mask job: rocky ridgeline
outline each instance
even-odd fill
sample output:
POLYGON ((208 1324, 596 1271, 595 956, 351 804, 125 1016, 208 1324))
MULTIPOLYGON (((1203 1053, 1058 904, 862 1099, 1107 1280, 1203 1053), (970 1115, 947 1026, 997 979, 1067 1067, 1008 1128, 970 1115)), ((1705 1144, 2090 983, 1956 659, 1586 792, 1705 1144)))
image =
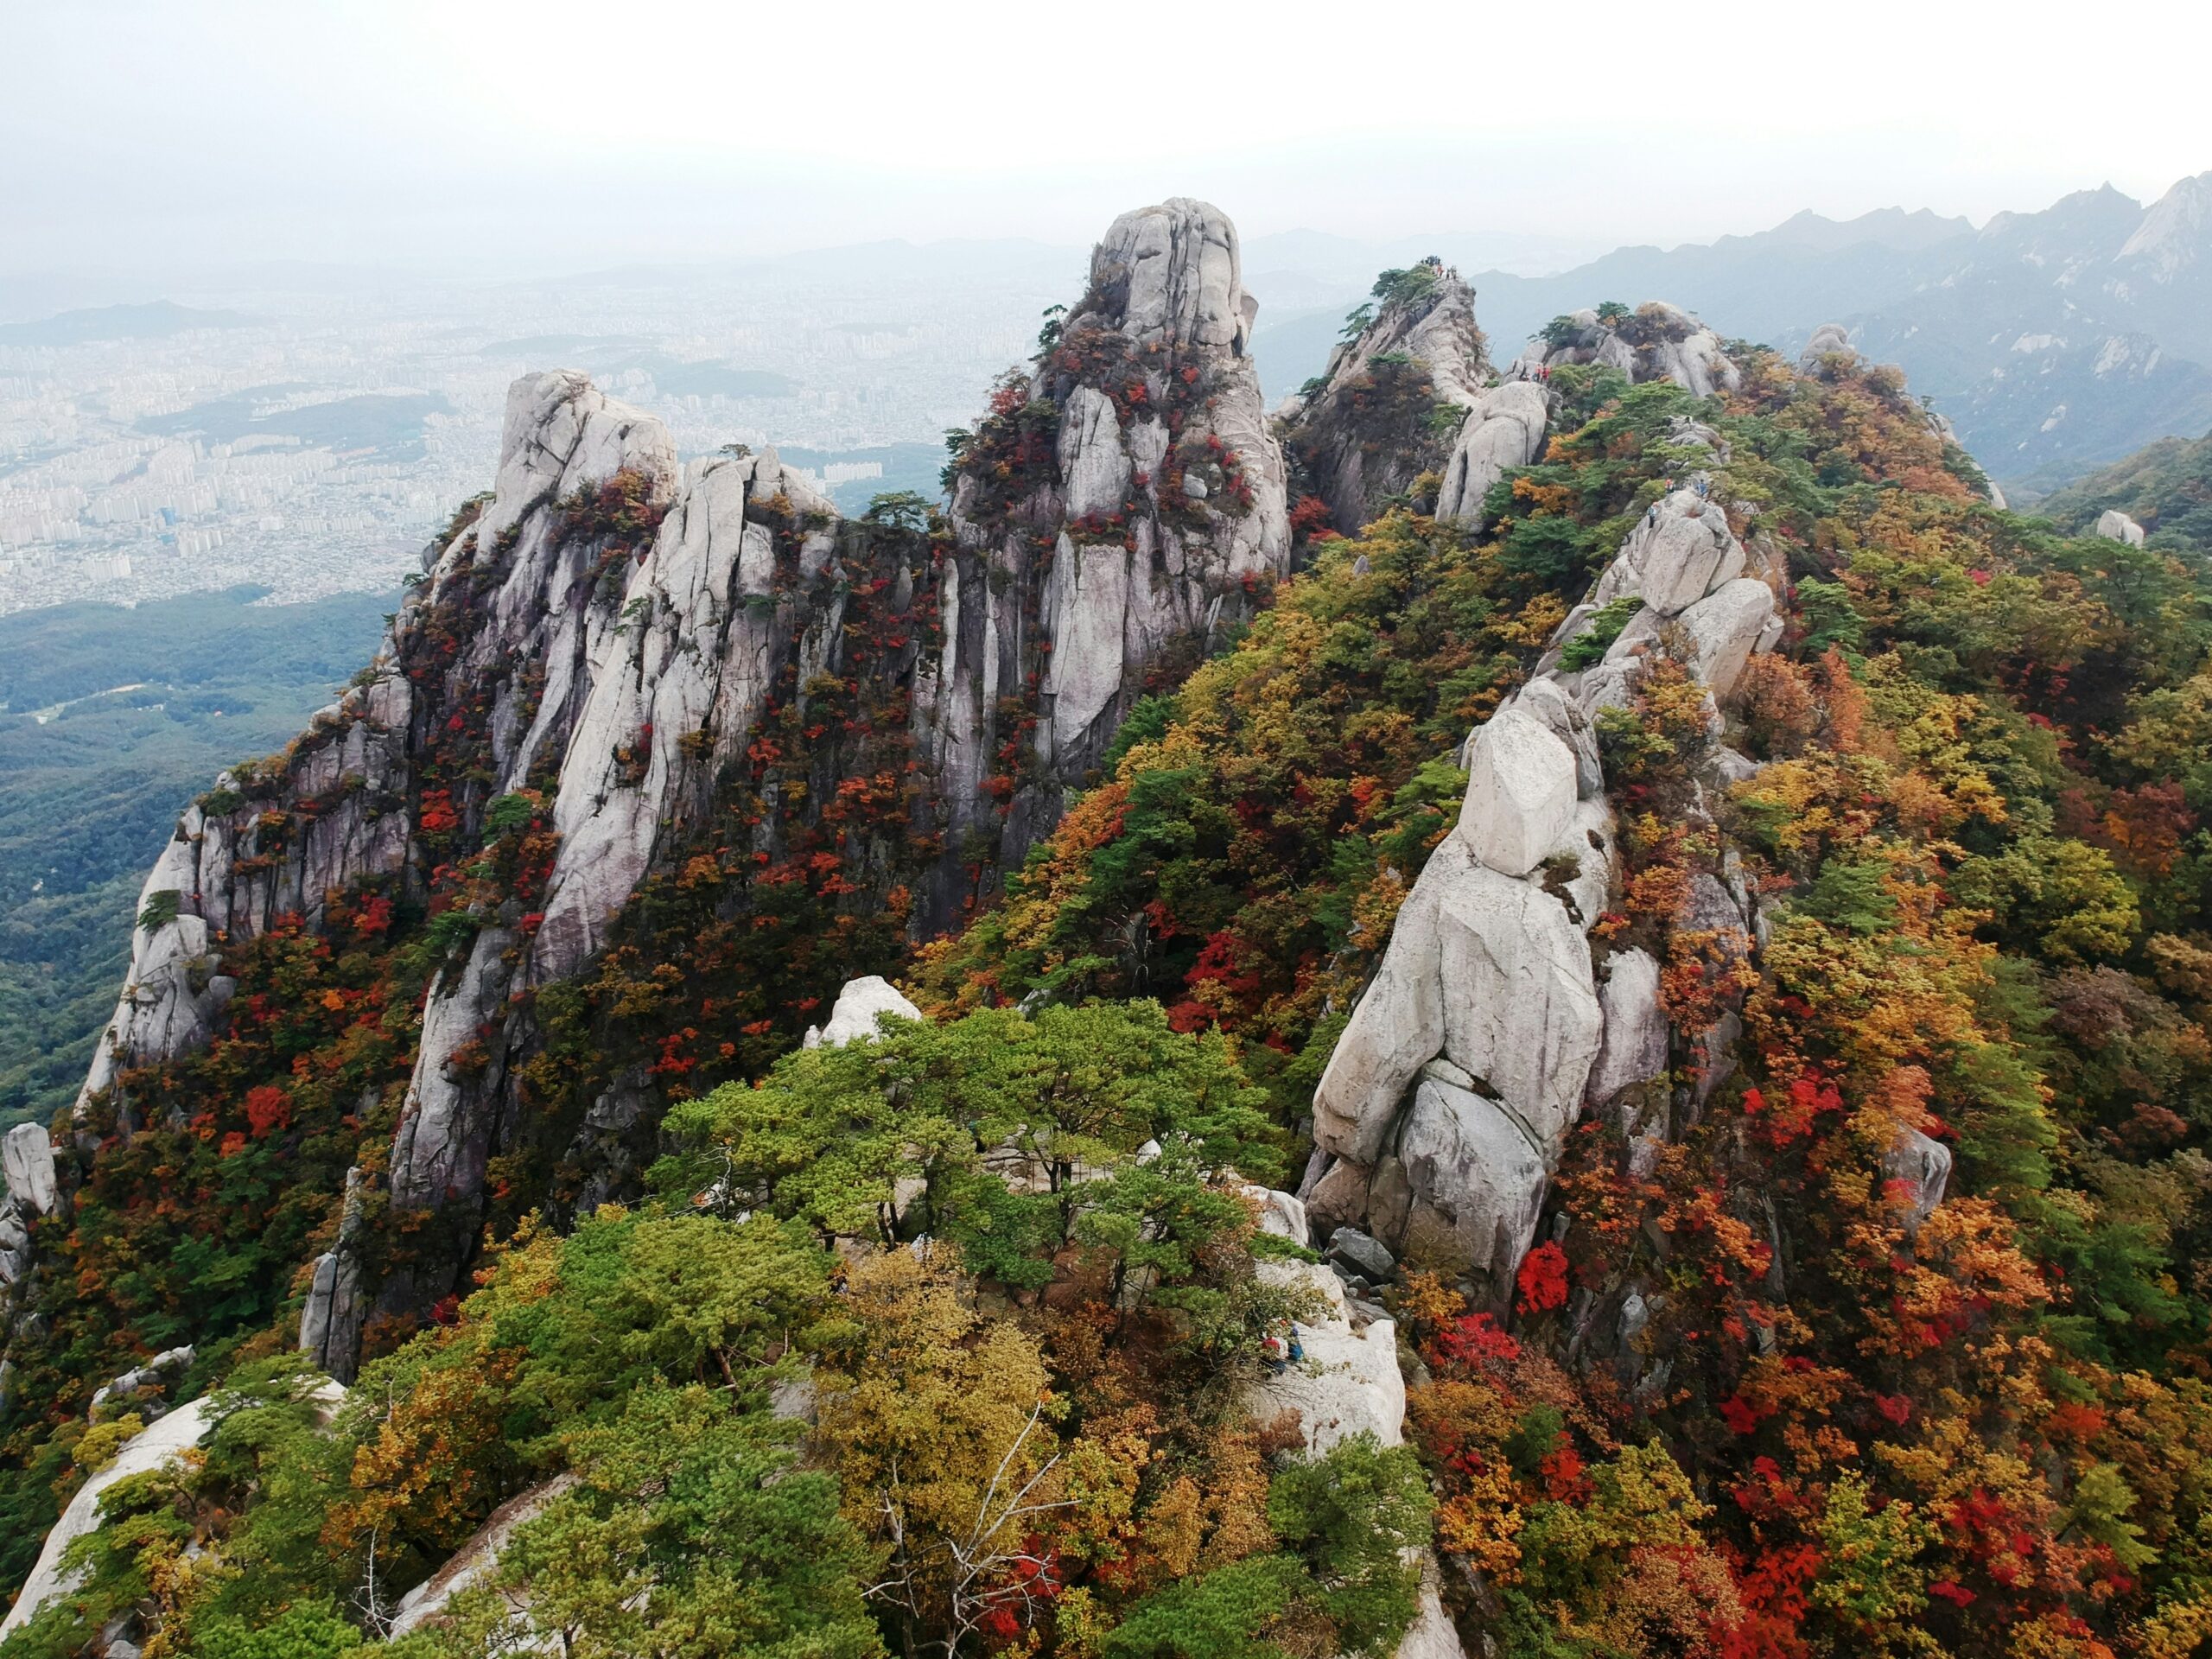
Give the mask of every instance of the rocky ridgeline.
MULTIPOLYGON (((1798 359, 1797 372, 1802 378, 1830 378, 1839 372, 1854 372, 1865 366, 1851 343, 1849 329, 1844 324, 1831 322, 1820 325, 1812 331, 1798 359)), ((1963 470, 1971 477, 1980 471, 1966 453, 1964 442, 1948 416, 1931 406, 1923 406, 1923 417, 1928 427, 1954 454, 1949 457, 1954 463, 1963 463, 1963 470)), ((2007 510, 2007 500, 1994 480, 1982 474, 1980 483, 1986 500, 2000 511, 2007 510)))
POLYGON ((935 789, 926 808, 945 848, 920 904, 925 932, 954 926, 1058 819, 1065 791, 1096 770, 1123 715, 1142 693, 1173 683, 1201 657, 1223 621, 1248 609, 1259 587, 1287 574, 1290 552, 1282 454, 1268 429, 1249 342, 1257 302, 1243 289, 1236 230, 1217 207, 1180 198, 1119 218, 1095 251, 1087 292, 1046 335, 1033 373, 1005 382, 957 465, 950 511, 956 542, 939 578, 943 649, 918 669, 915 728, 935 789))
MULTIPOLYGON (((1535 1234, 1548 1181, 1571 1129, 1588 1109, 1617 1114, 1632 1143, 1660 1141, 1688 1123, 1721 1076, 1734 1030, 1673 1031, 1661 997, 1659 963, 1643 949, 1614 950, 1590 940, 1618 878, 1614 829, 1593 723, 1605 709, 1630 707, 1638 681, 1659 658, 1672 658, 1701 681, 1713 733, 1750 655, 1776 644, 1779 564, 1738 539, 1702 474, 1653 505, 1558 632, 1537 674, 1471 735, 1464 757, 1470 779, 1461 816, 1402 906, 1387 950, 1325 1071, 1314 1099, 1315 1155, 1302 1191, 1317 1237, 1348 1227, 1389 1252, 1457 1269, 1480 1299, 1502 1306, 1535 1234), (1635 610, 1600 654, 1593 641, 1566 655, 1626 600, 1635 610), (1676 1052, 1696 1057, 1696 1084, 1669 1099, 1662 1084, 1676 1052)), ((1739 952, 1754 949, 1757 909, 1743 882, 1700 874, 1677 926, 1709 931, 1739 952)), ((1720 749, 1711 786, 1750 764, 1720 749)))
MULTIPOLYGON (((368 1312, 418 1310, 456 1284, 483 1211, 486 1164, 523 1129, 517 1073, 540 1044, 532 995, 594 963, 643 881, 690 849, 772 703, 804 704, 818 677, 874 677, 910 745, 907 836, 862 836, 849 857, 856 889, 881 894, 911 874, 917 937, 950 927, 1058 817, 1065 791, 1093 772, 1131 703, 1187 672, 1225 616, 1241 615, 1288 566, 1283 470, 1247 348, 1256 304, 1243 289, 1235 230, 1214 207, 1180 199, 1118 219, 1094 254, 1088 289, 1026 377, 1004 385, 958 469, 947 537, 840 517, 773 453, 733 452, 680 466, 666 428, 567 371, 526 376, 510 390, 495 488, 433 554, 371 668, 280 758, 228 773, 185 815, 146 884, 129 979, 81 1092, 133 1132, 129 1075, 200 1048, 223 1027, 232 991, 223 954, 280 924, 315 930, 366 885, 419 902, 498 831, 493 804, 524 791, 550 818, 550 856, 501 899, 470 902, 469 923, 429 991, 416 1060, 386 1170, 349 1176, 338 1241, 315 1265, 302 1326, 307 1346, 338 1376, 351 1376, 368 1312), (435 1212, 446 1245, 377 1283, 364 1283, 377 1187, 394 1211, 435 1212), (861 608, 894 644, 862 671, 847 661, 849 626, 861 608)), ((594 1103, 578 1138, 650 1137, 658 1097, 633 1077, 594 1103)), ((799 804, 770 785, 752 824, 752 856, 782 858, 799 804)), ((24 1281, 35 1253, 26 1229, 0 1211, 0 1264, 24 1281)), ((586 1198, 613 1190, 631 1165, 618 1149, 586 1198)))
POLYGON ((1324 374, 1277 411, 1286 445, 1339 532, 1355 534, 1393 498, 1408 496, 1425 473, 1442 478, 1434 510, 1440 518, 1476 520, 1487 489, 1510 467, 1529 464, 1541 449, 1548 417, 1547 399, 1536 385, 1498 381, 1475 319, 1475 295, 1456 271, 1431 261, 1387 275, 1378 287, 1379 306, 1357 334, 1334 348, 1324 374))

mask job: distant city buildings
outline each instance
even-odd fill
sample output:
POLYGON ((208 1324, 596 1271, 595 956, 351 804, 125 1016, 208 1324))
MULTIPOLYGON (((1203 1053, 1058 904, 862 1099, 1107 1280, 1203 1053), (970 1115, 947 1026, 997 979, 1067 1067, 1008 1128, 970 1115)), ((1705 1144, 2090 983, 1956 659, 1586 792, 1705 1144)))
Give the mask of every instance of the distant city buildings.
POLYGON ((1033 350, 1037 315, 1061 285, 1032 270, 994 282, 989 271, 905 273, 882 263, 841 281, 768 269, 747 277, 670 275, 654 281, 490 287, 391 283, 369 294, 228 291, 175 296, 192 306, 220 306, 252 321, 155 338, 54 346, 0 339, 0 613, 85 599, 130 602, 248 582, 269 587, 281 601, 396 586, 452 511, 493 482, 506 385, 519 372, 569 365, 667 422, 683 454, 708 454, 730 442, 806 450, 805 474, 828 490, 886 476, 882 461, 829 458, 901 443, 936 445, 944 428, 974 421, 993 377, 1033 350))

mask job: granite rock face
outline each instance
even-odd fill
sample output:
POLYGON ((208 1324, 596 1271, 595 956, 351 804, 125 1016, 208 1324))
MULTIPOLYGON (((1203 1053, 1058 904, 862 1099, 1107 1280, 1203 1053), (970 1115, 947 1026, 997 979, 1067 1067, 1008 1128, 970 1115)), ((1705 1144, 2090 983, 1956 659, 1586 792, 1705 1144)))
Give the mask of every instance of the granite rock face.
POLYGON ((194 1447, 213 1424, 210 1401, 202 1397, 160 1417, 127 1442, 78 1489, 48 1535, 38 1559, 4 1620, 0 1620, 0 1640, 12 1635, 49 1601, 70 1592, 77 1584, 77 1575, 62 1568, 61 1559, 70 1544, 97 1529, 101 1496, 122 1479, 157 1469, 194 1447))
POLYGON ((49 1133, 42 1124, 29 1122, 16 1125, 0 1138, 0 1177, 4 1177, 6 1197, 27 1214, 53 1215, 60 1205, 55 1161, 49 1133))
POLYGON ((1470 756, 1469 781, 1456 832, 1477 859, 1491 869, 1513 877, 1525 876, 1560 844, 1569 830, 1577 795, 1577 753, 1535 715, 1515 707, 1501 711, 1477 732, 1470 756))
POLYGON ((1403 1122, 1395 1154, 1409 1197, 1396 1245, 1418 1259, 1462 1264, 1490 1285, 1506 1284, 1532 1242, 1548 1182, 1548 1150, 1516 1115, 1501 1103, 1432 1077, 1422 1077, 1403 1122))
MULTIPOLYGON (((660 423, 599 392, 583 375, 560 372, 523 377, 510 390, 494 496, 475 523, 453 539, 431 570, 423 606, 400 616, 401 644, 450 599, 464 603, 479 625, 447 672, 448 689, 494 687, 488 722, 495 797, 566 769, 581 720, 600 687, 594 671, 613 658, 624 607, 603 537, 578 527, 576 506, 623 475, 640 480, 646 504, 667 509, 677 491, 678 471, 672 442, 660 423)), ((443 968, 430 986, 415 1069, 395 1139, 388 1180, 394 1207, 404 1210, 477 1201, 507 1090, 509 994, 528 984, 533 955, 512 916, 486 917, 463 962, 443 968), (481 1049, 482 1065, 462 1063, 481 1049)), ((560 974, 582 959, 592 918, 570 901, 543 948, 560 974)), ((557 862, 549 893, 561 893, 557 862)))
POLYGON ((1637 597, 1657 617, 1675 617, 1719 584, 1744 574, 1745 551, 1730 529, 1723 506, 1701 491, 1702 474, 1688 486, 1673 491, 1649 508, 1631 531, 1592 594, 1592 602, 1599 608, 1621 597, 1637 597))
POLYGON ((1538 386, 1524 379, 1501 384, 1478 395, 1471 403, 1448 458, 1436 507, 1438 518, 1470 521, 1480 520, 1484 495, 1509 469, 1532 464, 1541 454, 1548 419, 1548 401, 1538 386))
POLYGON ((567 503, 626 469, 663 498, 675 478, 674 447, 659 423, 600 393, 582 374, 562 372, 524 377, 509 391, 498 486, 490 503, 444 550, 426 586, 409 598, 369 670, 273 764, 228 772, 182 817, 142 892, 129 979, 79 1099, 111 1091, 124 1070, 174 1058, 207 1041, 226 1008, 232 983, 219 973, 220 944, 245 941, 289 914, 318 929, 331 896, 380 881, 419 897, 424 886, 412 828, 416 768, 435 742, 449 703, 489 693, 488 735, 498 781, 483 799, 520 785, 541 752, 559 753, 583 695, 580 677, 595 626, 612 620, 591 579, 600 549, 566 531, 567 503), (466 639, 452 640, 449 613, 466 607, 466 639))
POLYGON ((1440 1055, 1471 1079, 1484 1081, 1498 1104, 1524 1124, 1548 1158, 1576 1116, 1601 1033, 1588 950, 1564 903, 1536 882, 1507 876, 1480 863, 1456 835, 1438 847, 1402 908, 1383 962, 1334 1051, 1315 1096, 1315 1143, 1332 1156, 1372 1166, 1397 1128, 1402 1097, 1421 1067, 1440 1055))
POLYGON ((1625 1088, 1655 1079, 1666 1071, 1669 1043, 1669 1024, 1661 999, 1659 964, 1647 951, 1632 947, 1609 957, 1607 977, 1599 994, 1605 1027, 1599 1052, 1589 1077, 1586 1096, 1592 1106, 1610 1102, 1625 1088))
POLYGON ((2094 527, 2094 532, 2097 536, 2133 546, 2141 546, 2145 541, 2145 532, 2143 527, 2129 515, 2117 509, 2108 509, 2101 513, 2094 527))
MULTIPOLYGON (((789 654, 788 627, 775 601, 779 560, 774 520, 791 512, 823 526, 804 532, 795 552, 801 578, 819 580, 833 561, 835 515, 828 500, 768 449, 757 456, 711 458, 690 463, 650 552, 635 568, 621 594, 621 624, 597 634, 585 677, 588 690, 560 766, 553 826, 562 839, 529 964, 531 977, 539 983, 568 976, 605 944, 607 930, 664 846, 706 812, 714 779, 737 757, 789 654), (706 746, 680 741, 686 734, 711 734, 706 746)), ((799 653, 820 663, 842 618, 842 604, 834 598, 799 653)))
MULTIPOLYGON (((1475 295, 1455 270, 1426 261, 1399 276, 1357 335, 1335 346, 1318 385, 1289 401, 1279 414, 1286 445, 1341 532, 1352 535, 1377 515, 1384 500, 1406 492, 1420 473, 1446 467, 1452 441, 1438 429, 1435 410, 1448 407, 1465 411, 1470 430, 1494 378, 1475 315, 1475 295)), ((1486 441, 1501 451, 1512 447, 1503 426, 1486 441)), ((1535 430, 1541 435, 1544 399, 1536 393, 1535 430)))
POLYGON ((1257 303, 1243 289, 1236 230, 1217 207, 1182 197, 1118 218, 1093 252, 1090 284, 1024 382, 1007 384, 970 449, 950 504, 957 547, 938 579, 943 649, 918 664, 913 697, 916 747, 936 785, 921 826, 947 849, 916 905, 924 934, 949 928, 1058 819, 1065 791, 1096 769, 1123 715, 1154 674, 1200 655, 1224 617, 1243 613, 1247 584, 1286 575, 1290 554, 1282 453, 1268 424, 1249 343, 1257 303), (1036 775, 1007 798, 987 787, 1010 740, 1031 753, 1036 775), (1034 728, 1017 731, 1007 702, 1035 683, 1034 728))
POLYGON ((1726 702, 1731 696, 1744 670, 1775 615, 1774 594, 1767 584, 1746 576, 1724 582, 1681 614, 1681 626, 1692 644, 1694 670, 1719 701, 1726 702))

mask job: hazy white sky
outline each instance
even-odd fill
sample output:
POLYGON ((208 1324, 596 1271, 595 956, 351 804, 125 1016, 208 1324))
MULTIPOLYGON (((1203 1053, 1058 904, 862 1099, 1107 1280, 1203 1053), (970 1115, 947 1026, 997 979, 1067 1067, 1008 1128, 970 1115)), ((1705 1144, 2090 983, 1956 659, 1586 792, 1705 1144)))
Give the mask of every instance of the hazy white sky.
POLYGON ((2203 76, 2212 50, 2212 9, 2199 3, 1966 4, 1949 0, 1535 5, 1460 3, 779 4, 679 0, 0 0, 0 268, 175 267, 276 257, 540 269, 735 255, 888 237, 1019 235, 1083 244, 1120 209, 1176 193, 1214 199, 1249 233, 1305 226, 1362 236, 1478 231, 1664 245, 1762 228, 1806 206, 1840 217, 1892 203, 1982 218, 2107 181, 2145 200, 2212 162, 2203 76))

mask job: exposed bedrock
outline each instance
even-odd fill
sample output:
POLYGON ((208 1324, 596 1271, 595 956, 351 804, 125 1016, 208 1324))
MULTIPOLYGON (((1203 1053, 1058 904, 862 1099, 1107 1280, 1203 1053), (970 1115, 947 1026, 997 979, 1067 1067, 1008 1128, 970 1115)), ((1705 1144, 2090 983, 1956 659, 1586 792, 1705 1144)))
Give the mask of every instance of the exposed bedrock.
POLYGON ((957 544, 938 578, 943 648, 917 668, 913 719, 919 758, 937 783, 922 828, 940 836, 945 851, 917 903, 924 933, 951 928, 1058 818, 1066 791, 1096 771, 1128 709, 1147 690, 1171 684, 1208 649, 1224 620, 1249 607, 1248 587, 1287 573, 1289 546, 1282 452, 1269 430, 1249 346, 1256 302, 1243 289, 1236 230, 1217 207, 1182 197, 1121 216, 1094 250, 1089 285, 1026 382, 1007 391, 955 486, 950 512, 957 544))
MULTIPOLYGON (((1593 715, 1631 702, 1637 679, 1658 656, 1671 656, 1706 684, 1713 722, 1753 652, 1773 645, 1777 572, 1746 551, 1702 475, 1653 505, 1556 637, 1546 666, 1472 734, 1461 755, 1470 782, 1455 830, 1437 847, 1400 910, 1389 944, 1327 1065, 1314 1097, 1315 1155, 1304 1191, 1316 1240, 1338 1227, 1357 1227, 1408 1261, 1446 1269, 1497 1303, 1535 1238, 1549 1176, 1582 1112, 1622 1105, 1618 1121, 1634 1141, 1664 1134, 1671 1116, 1666 1085, 1680 1044, 1684 1113, 1693 1116, 1732 1065, 1733 1012, 1703 1031, 1676 1032, 1664 1007, 1658 961, 1641 948, 1593 951, 1587 933, 1607 909, 1618 872, 1593 715), (1562 675, 1555 652, 1600 608, 1622 597, 1639 601, 1634 616, 1597 667, 1562 675)), ((1749 952, 1758 928, 1747 889, 1699 872, 1677 926, 1749 952)), ((1900 1143, 1894 1173, 1916 1196, 1942 1183, 1924 1147, 1900 1143)))
MULTIPOLYGON (((1375 518, 1390 498, 1406 493, 1420 474, 1444 471, 1454 452, 1454 432, 1464 435, 1479 425, 1495 378, 1475 316, 1475 294, 1453 270, 1426 261, 1398 276, 1363 329, 1334 348, 1322 375, 1277 412, 1287 449, 1300 467, 1305 484, 1327 505, 1335 528, 1351 535, 1375 518), (1461 411, 1459 425, 1446 419, 1451 410, 1461 411)), ((1484 448, 1514 448, 1522 433, 1491 432, 1484 448)), ((1534 397, 1535 431, 1542 431, 1544 400, 1540 391, 1534 397)))

